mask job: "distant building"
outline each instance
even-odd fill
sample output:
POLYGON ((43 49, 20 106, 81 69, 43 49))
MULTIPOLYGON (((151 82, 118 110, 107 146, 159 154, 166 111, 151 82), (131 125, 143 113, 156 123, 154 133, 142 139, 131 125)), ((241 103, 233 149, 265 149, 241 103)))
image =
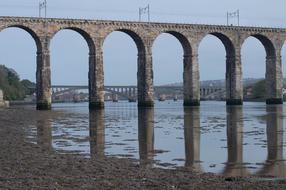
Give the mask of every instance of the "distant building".
POLYGON ((244 96, 247 98, 251 98, 253 95, 253 86, 249 86, 245 88, 245 92, 244 96))

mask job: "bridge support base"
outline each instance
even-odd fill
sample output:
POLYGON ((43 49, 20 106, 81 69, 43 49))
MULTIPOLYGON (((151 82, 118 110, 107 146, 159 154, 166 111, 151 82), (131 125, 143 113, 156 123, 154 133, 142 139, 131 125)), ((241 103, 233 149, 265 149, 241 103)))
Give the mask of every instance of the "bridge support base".
POLYGON ((152 101, 138 101, 138 106, 139 108, 143 108, 154 107, 154 102, 152 101))
POLYGON ((184 100, 184 104, 182 104, 186 107, 191 106, 200 106, 200 100, 184 100))
POLYGON ((103 109, 104 107, 104 102, 89 102, 89 108, 90 110, 103 109))
POLYGON ((51 110, 51 103, 37 103, 36 109, 39 110, 51 110))
POLYGON ((230 99, 226 100, 226 105, 243 105, 243 100, 241 99, 230 99))
POLYGON ((281 98, 269 98, 271 99, 267 99, 266 102, 267 105, 271 105, 272 103, 272 105, 279 104, 283 104, 283 99, 281 98))

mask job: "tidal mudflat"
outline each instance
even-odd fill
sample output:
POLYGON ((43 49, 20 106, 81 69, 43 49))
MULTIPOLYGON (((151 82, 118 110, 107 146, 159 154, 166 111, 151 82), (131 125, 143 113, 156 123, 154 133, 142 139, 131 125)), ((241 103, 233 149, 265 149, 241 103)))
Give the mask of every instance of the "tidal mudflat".
POLYGON ((208 188, 217 189, 286 189, 286 183, 282 172, 278 175, 268 172, 282 167, 284 163, 283 107, 275 108, 258 105, 242 108, 222 108, 225 112, 213 111, 209 114, 202 115, 203 105, 199 110, 189 109, 182 110, 160 107, 153 110, 138 110, 133 107, 107 107, 104 112, 94 112, 82 111, 83 106, 67 106, 57 105, 53 111, 35 111, 30 107, 15 107, 0 110, 0 189, 7 189, 204 189, 208 188), (242 156, 237 154, 241 153, 245 155, 255 149, 257 147, 257 155, 263 155, 260 163, 254 155, 242 156), (206 147, 204 138, 218 142, 209 144, 214 150, 209 149, 207 154, 202 151, 206 147), (220 152, 215 149, 221 143, 220 152), (224 156, 224 163, 220 160, 224 156), (155 141, 161 138, 162 142, 155 141))

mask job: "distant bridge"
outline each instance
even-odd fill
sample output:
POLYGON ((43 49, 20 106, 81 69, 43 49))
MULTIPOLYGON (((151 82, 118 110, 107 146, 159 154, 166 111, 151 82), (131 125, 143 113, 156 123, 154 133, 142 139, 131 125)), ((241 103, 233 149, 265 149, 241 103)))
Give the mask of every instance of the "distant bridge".
MULTIPOLYGON (((126 99, 137 99, 137 86, 131 86, 133 85, 129 86, 104 86, 104 91, 106 92, 110 92, 111 94, 115 94, 126 99)), ((55 96, 68 92, 76 90, 88 90, 88 86, 80 85, 53 85, 52 88, 53 96, 55 96)), ((172 96, 178 95, 182 95, 183 93, 183 86, 154 86, 155 96, 159 97, 160 94, 164 94, 164 91, 173 91, 170 93, 174 95, 172 96)), ((205 99, 209 98, 213 95, 223 92, 225 93, 225 89, 220 87, 202 87, 200 90, 200 96, 205 99)))

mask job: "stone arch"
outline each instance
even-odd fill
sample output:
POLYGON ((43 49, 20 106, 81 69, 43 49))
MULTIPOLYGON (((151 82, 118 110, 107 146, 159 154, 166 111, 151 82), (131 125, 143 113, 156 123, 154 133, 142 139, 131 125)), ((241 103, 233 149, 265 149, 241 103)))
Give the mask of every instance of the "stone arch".
POLYGON ((282 56, 282 51, 286 46, 286 39, 283 38, 281 41, 281 43, 279 47, 279 52, 282 56))
POLYGON ((16 25, 12 24, 14 25, 8 25, 0 29, 0 32, 6 29, 11 28, 18 28, 23 30, 30 34, 33 39, 34 39, 37 49, 38 52, 41 52, 42 50, 42 44, 40 38, 36 32, 37 31, 35 31, 31 28, 27 26, 15 24, 16 25))
POLYGON ((286 70, 286 40, 285 38, 281 38, 281 40, 279 48, 277 48, 277 51, 276 51, 279 56, 280 54, 281 60, 281 68, 283 75, 282 77, 284 78, 286 75, 285 76, 286 70))
POLYGON ((145 45, 143 39, 141 35, 135 31, 131 29, 123 28, 115 28, 115 29, 108 31, 105 35, 102 42, 104 43, 104 42, 108 36, 112 33, 118 31, 116 32, 121 32, 126 34, 130 37, 132 38, 136 45, 138 52, 138 54, 145 54, 146 52, 145 45))
POLYGON ((155 41, 161 34, 165 33, 169 34, 173 36, 179 41, 182 46, 184 53, 184 55, 191 55, 192 53, 192 49, 191 44, 187 37, 182 33, 177 31, 169 30, 165 30, 167 31, 163 31, 158 34, 153 41, 152 47, 155 41))
POLYGON ((199 46, 200 44, 207 35, 211 35, 216 37, 221 41, 225 48, 226 54, 226 56, 234 56, 235 54, 235 50, 233 42, 231 38, 227 35, 223 33, 219 32, 210 32, 208 33, 201 37, 201 38, 198 45, 199 46))
POLYGON ((138 93, 137 91, 138 105, 140 107, 152 107, 153 105, 153 80, 152 59, 151 48, 149 48, 149 42, 144 39, 142 34, 130 28, 119 27, 117 28, 108 29, 103 37, 103 39, 102 44, 105 41, 108 35, 115 31, 122 32, 126 34, 132 38, 136 45, 138 51, 137 66, 137 87, 138 93))
POLYGON ((224 46, 226 51, 226 55, 229 56, 235 56, 235 50, 234 45, 231 39, 232 38, 230 38, 224 34, 216 32, 212 33, 209 33, 214 36, 215 36, 219 39, 220 39, 224 46))
MULTIPOLYGON (((6 29, 11 28, 17 28, 23 30, 29 34, 33 39, 35 43, 36 47, 36 81, 37 89, 36 87, 37 101, 37 109, 41 109, 43 104, 46 106, 46 102, 49 102, 49 98, 48 96, 47 101, 41 101, 44 99, 45 93, 43 92, 41 87, 38 87, 42 85, 42 80, 39 80, 40 77, 38 76, 43 76, 41 73, 40 75, 39 68, 42 66, 38 63, 42 61, 43 60, 39 58, 43 51, 43 45, 41 37, 37 31, 31 27, 20 24, 9 24, 5 26, 0 28, 0 32, 6 29), (38 103, 41 102, 40 104, 38 103)), ((43 109, 49 109, 51 105, 47 105, 48 106, 43 109)), ((47 84, 49 82, 48 80, 47 84)))
POLYGON ((243 39, 243 40, 241 44, 241 49, 242 47, 245 42, 249 37, 253 37, 260 41, 263 46, 264 47, 266 52, 266 56, 275 56, 273 57, 277 56, 275 54, 275 47, 272 41, 271 40, 271 39, 264 35, 260 34, 251 34, 247 36, 243 39))
MULTIPOLYGON (((102 84, 102 77, 103 73, 101 69, 101 60, 96 60, 97 56, 101 56, 99 51, 98 53, 97 51, 95 39, 92 36, 87 30, 78 27, 74 27, 73 26, 69 27, 62 27, 59 29, 53 32, 51 36, 51 40, 48 42, 50 43, 55 35, 59 32, 65 30, 70 30, 75 32, 79 34, 84 39, 88 46, 89 51, 88 66, 88 87, 89 93, 89 108, 93 109, 94 108, 103 108, 104 106, 104 88, 102 84)), ((50 45, 49 43, 48 48, 50 45)))
POLYGON ((283 102, 283 91, 282 93, 283 85, 282 67, 281 62, 280 49, 278 50, 277 51, 274 42, 267 35, 254 33, 248 35, 243 38, 240 49, 244 43, 249 37, 253 37, 260 41, 264 48, 266 53, 266 72, 265 76, 266 84, 266 103, 269 104, 282 104, 283 102))
MULTIPOLYGON (((82 36, 85 40, 89 48, 89 52, 92 53, 96 52, 95 51, 95 43, 91 36, 88 32, 83 29, 76 27, 64 27, 56 31, 52 34, 51 39, 50 41, 53 39, 55 35, 61 31, 66 30, 71 30, 76 32, 82 36)), ((50 42, 49 41, 49 43, 50 46, 50 42)))
POLYGON ((221 41, 225 48, 226 56, 226 70, 225 77, 226 97, 226 101, 227 105, 239 105, 243 104, 243 100, 242 81, 242 73, 241 68, 240 59, 236 59, 240 56, 235 47, 234 42, 231 35, 215 31, 211 31, 204 35, 201 39, 199 43, 201 43, 204 38, 208 35, 212 35, 216 37, 221 41))
POLYGON ((199 103, 198 98, 199 100, 200 92, 199 85, 197 84, 199 76, 198 73, 194 73, 194 67, 196 67, 196 61, 193 61, 192 48, 190 41, 187 36, 182 32, 177 31, 173 30, 163 30, 158 33, 154 38, 152 42, 153 47, 156 40, 160 35, 164 33, 169 34, 177 39, 180 43, 183 49, 183 78, 183 83, 184 101, 184 105, 187 106, 198 105, 199 103), (194 98, 194 94, 198 94, 195 97, 195 101, 194 98))

